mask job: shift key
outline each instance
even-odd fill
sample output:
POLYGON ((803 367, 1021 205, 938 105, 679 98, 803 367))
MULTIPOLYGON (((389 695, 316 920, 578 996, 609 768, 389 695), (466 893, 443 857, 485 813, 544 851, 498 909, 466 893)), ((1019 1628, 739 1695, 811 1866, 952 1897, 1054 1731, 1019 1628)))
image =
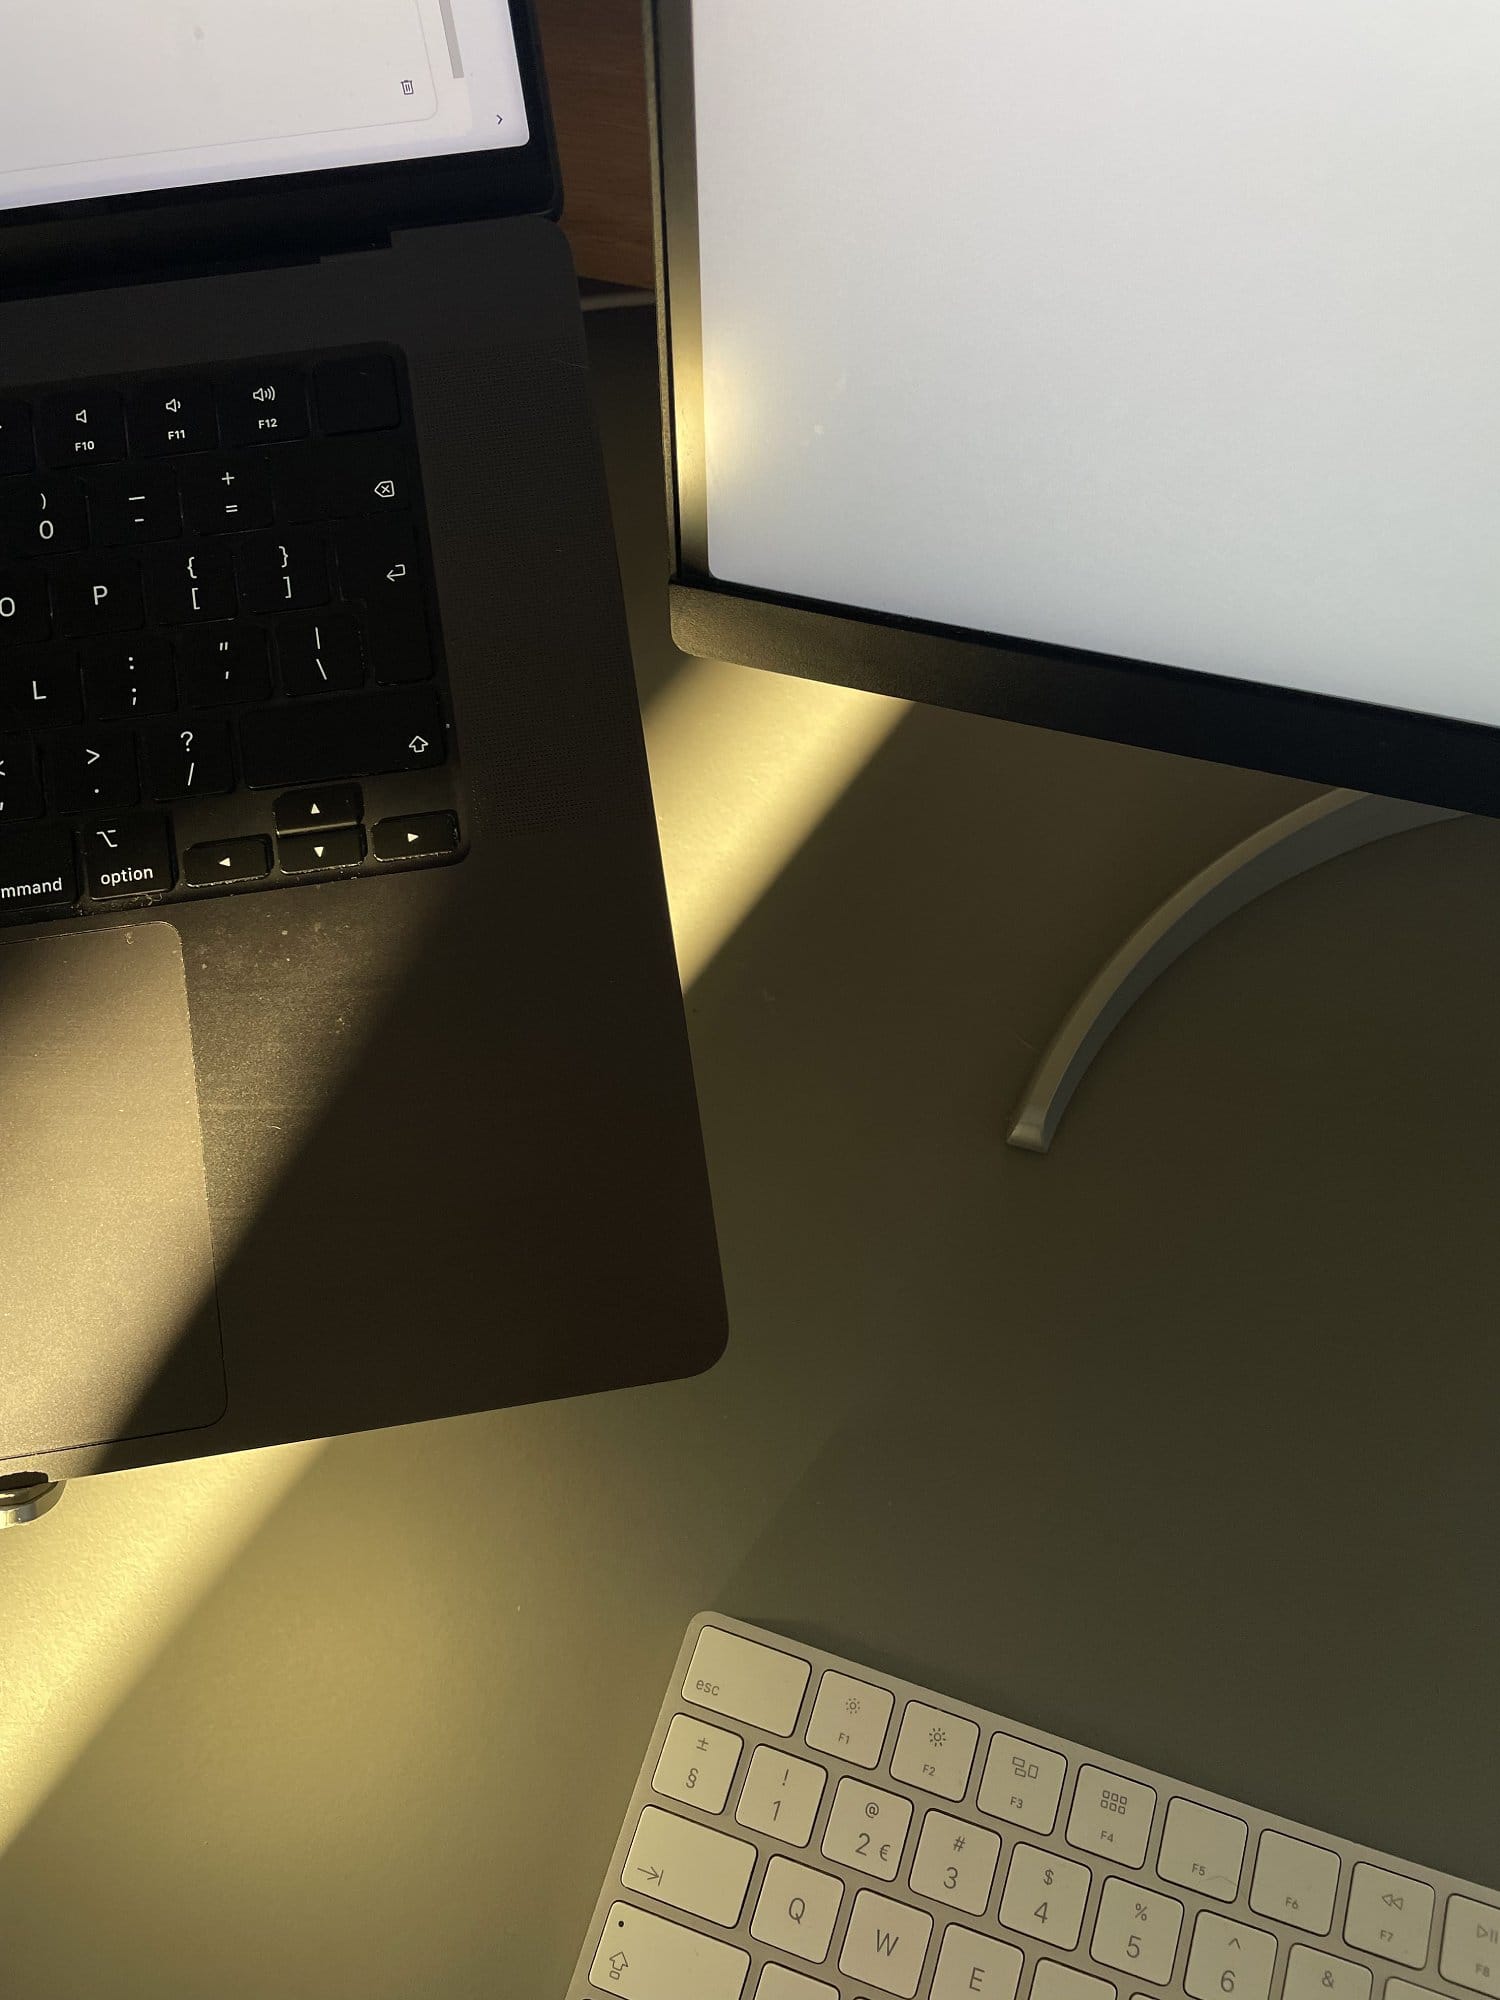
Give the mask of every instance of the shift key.
POLYGON ((352 695, 338 699, 301 701, 250 711, 241 718, 240 733, 245 782, 252 787, 304 784, 423 769, 444 763, 446 752, 444 725, 435 697, 425 692, 410 694, 352 695))
POLYGON ((0 835, 0 920, 70 906, 77 901, 78 889, 73 839, 70 829, 53 826, 0 835))

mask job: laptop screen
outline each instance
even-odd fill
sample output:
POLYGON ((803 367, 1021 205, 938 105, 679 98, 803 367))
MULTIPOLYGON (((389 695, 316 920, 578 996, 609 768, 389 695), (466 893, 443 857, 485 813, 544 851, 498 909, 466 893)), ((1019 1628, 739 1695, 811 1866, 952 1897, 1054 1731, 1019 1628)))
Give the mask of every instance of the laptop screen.
POLYGON ((285 174, 524 146, 531 135, 507 0, 103 0, 46 0, 46 4, 6 6, 0 19, 0 210, 285 174))

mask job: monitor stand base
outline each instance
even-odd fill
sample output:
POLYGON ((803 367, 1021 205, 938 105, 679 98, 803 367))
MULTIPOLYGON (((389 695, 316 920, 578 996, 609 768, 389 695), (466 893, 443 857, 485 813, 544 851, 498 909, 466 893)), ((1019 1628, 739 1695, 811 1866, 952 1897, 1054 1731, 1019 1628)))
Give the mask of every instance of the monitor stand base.
POLYGON ((1165 901, 1110 957, 1067 1015, 1033 1073, 1008 1131, 1010 1145, 1039 1154, 1048 1151, 1070 1099, 1099 1049, 1138 997, 1176 960, 1217 925, 1272 888, 1331 859, 1390 835, 1462 816, 1459 812, 1337 789, 1274 821, 1222 855, 1165 901))

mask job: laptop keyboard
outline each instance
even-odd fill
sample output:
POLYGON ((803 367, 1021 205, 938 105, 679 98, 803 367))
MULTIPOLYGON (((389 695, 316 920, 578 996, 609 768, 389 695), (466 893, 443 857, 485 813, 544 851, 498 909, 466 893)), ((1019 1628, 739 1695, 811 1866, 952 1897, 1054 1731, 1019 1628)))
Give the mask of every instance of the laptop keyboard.
POLYGON ((453 746, 404 369, 397 353, 379 350, 273 359, 227 368, 0 393, 0 922, 28 922, 93 910, 453 861, 463 853, 453 746))

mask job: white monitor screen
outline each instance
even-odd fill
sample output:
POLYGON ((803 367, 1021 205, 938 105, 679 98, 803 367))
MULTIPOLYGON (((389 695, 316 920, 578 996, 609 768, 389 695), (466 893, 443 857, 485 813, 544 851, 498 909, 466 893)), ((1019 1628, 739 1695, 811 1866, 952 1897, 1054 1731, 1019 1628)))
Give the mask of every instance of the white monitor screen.
POLYGON ((527 143, 527 116, 506 0, 5 0, 0 6, 0 209, 527 143))
POLYGON ((1489 724, 1500 723, 1500 12, 1494 0, 693 0, 703 332, 706 522, 711 573, 740 585, 1489 724))

